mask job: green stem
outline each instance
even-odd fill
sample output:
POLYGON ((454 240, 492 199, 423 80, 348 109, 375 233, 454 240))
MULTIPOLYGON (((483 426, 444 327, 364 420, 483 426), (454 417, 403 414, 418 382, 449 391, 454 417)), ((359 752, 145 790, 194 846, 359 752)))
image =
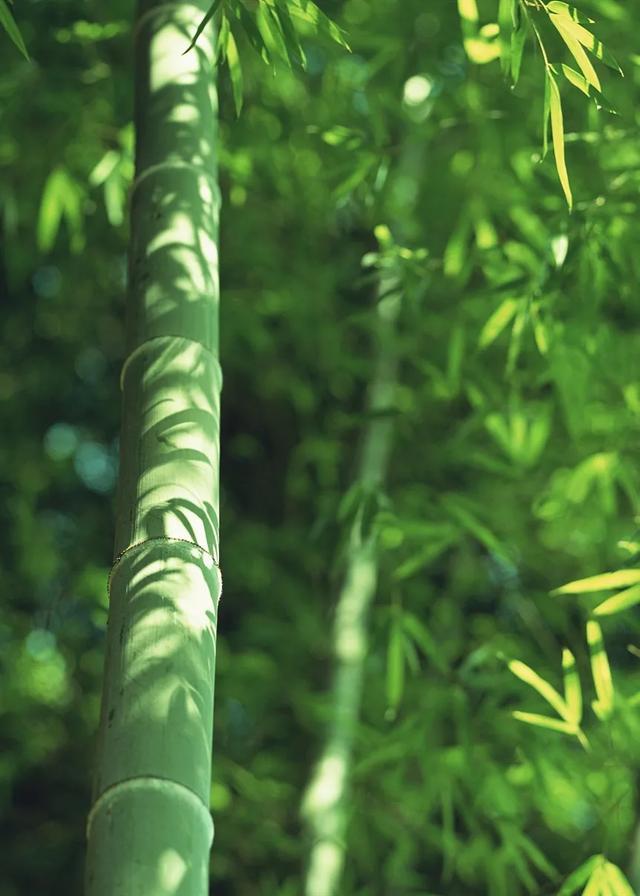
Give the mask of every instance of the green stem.
POLYGON ((109 584, 110 600, 105 669, 93 805, 88 819, 87 896, 203 896, 208 893, 209 853, 213 832, 209 808, 216 625, 221 583, 218 559, 219 404, 217 235, 219 202, 216 169, 216 98, 213 75, 213 35, 206 28, 193 51, 182 55, 208 7, 208 0, 171 3, 140 0, 135 29, 135 83, 136 173, 132 191, 130 263, 127 314, 127 356, 122 369, 123 414, 114 562, 109 584))

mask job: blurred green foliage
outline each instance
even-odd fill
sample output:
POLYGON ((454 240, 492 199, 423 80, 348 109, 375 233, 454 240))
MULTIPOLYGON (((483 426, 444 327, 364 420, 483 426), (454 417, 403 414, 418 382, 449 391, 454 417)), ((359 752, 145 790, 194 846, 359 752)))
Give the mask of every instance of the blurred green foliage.
MULTIPOLYGON (((323 739, 332 659, 331 622, 352 515, 349 509, 374 352, 375 263, 392 266, 403 287, 399 324, 400 380, 393 403, 396 437, 387 488, 372 505, 370 523, 378 532, 380 579, 373 614, 350 800, 344 896, 494 896, 626 892, 612 862, 640 889, 637 788, 640 629, 634 600, 603 610, 614 589, 549 595, 564 583, 638 565, 640 387, 638 379, 638 62, 634 9, 616 0, 587 0, 579 6, 620 61, 626 78, 601 74, 615 119, 563 86, 564 137, 574 202, 570 215, 551 160, 540 161, 545 78, 532 39, 526 42, 516 88, 505 82, 498 62, 478 58, 479 46, 503 39, 493 28, 474 38, 451 0, 428 5, 411 0, 337 0, 322 7, 343 29, 351 51, 299 29, 306 72, 277 63, 275 76, 251 47, 247 29, 235 29, 244 107, 238 118, 238 79, 221 77, 220 181, 224 199, 221 240, 223 404, 222 520, 224 584, 219 643, 212 807, 216 824, 210 886, 217 896, 292 896, 300 891, 307 848, 298 806, 323 739), (575 713, 579 679, 584 747, 577 737, 514 718, 512 712, 554 715, 529 673, 548 683, 575 713), (390 227, 398 250, 377 259, 376 226, 390 227)), ((99 700, 119 420, 118 375, 123 349, 127 187, 132 173, 130 4, 25 1, 14 9, 29 59, 0 34, 0 152, 2 353, 0 359, 0 461, 2 545, 0 829, 5 850, 0 895, 80 892, 93 743, 99 700)), ((495 0, 478 0, 478 26, 499 22, 495 0)))

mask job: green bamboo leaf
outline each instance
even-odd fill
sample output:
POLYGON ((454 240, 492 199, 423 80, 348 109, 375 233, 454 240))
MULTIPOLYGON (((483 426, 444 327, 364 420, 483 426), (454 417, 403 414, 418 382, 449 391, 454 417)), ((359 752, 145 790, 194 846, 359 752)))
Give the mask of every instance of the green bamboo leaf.
POLYGON ((523 662, 517 660, 513 660, 508 663, 508 668, 514 675, 537 691, 565 721, 570 723, 570 713, 563 699, 554 687, 531 668, 523 662))
POLYGON ((542 159, 543 161, 545 159, 548 151, 549 141, 549 135, 550 101, 550 72, 545 67, 545 85, 543 111, 543 136, 542 159))
POLYGON ((580 724, 582 716, 582 694, 580 681, 576 666, 575 657, 569 649, 565 648, 562 655, 562 661, 564 684, 564 697, 567 710, 567 721, 577 726, 580 724))
POLYGON ((593 24, 594 20, 583 15, 579 10, 565 2, 561 2, 561 0, 552 0, 546 4, 547 12, 569 17, 575 21, 584 24, 593 24))
POLYGON ((640 583, 640 569, 622 569, 617 571, 593 576, 570 582, 552 591, 551 595, 570 594, 581 594, 593 592, 611 590, 640 583))
POLYGON ((591 876, 595 868, 603 862, 603 855, 597 854, 592 856, 588 859, 575 870, 571 874, 566 880, 557 894, 557 896, 574 896, 577 890, 584 886, 591 876))
POLYGON ((237 117, 241 111, 243 100, 243 76, 236 43, 232 31, 229 32, 226 49, 226 56, 231 80, 234 103, 237 117))
POLYGON ((569 15, 554 15, 552 12, 550 19, 558 18, 562 20, 563 27, 581 44, 585 47, 599 60, 623 76, 623 72, 614 57, 594 35, 569 15))
POLYGON ((562 63, 561 68, 563 73, 568 81, 574 86, 586 95, 590 96, 589 84, 584 76, 580 74, 570 67, 562 63))
POLYGON ((593 609, 594 616, 604 616, 611 615, 626 610, 640 602, 640 584, 631 587, 607 599, 593 609))
POLYGON ((402 697, 404 687, 405 637, 399 620, 395 618, 391 628, 388 646, 387 659, 386 691, 388 704, 392 709, 396 709, 402 697))
POLYGON ((588 620, 587 625, 587 641, 589 648, 592 672, 597 698, 592 704, 595 713, 601 720, 605 720, 611 713, 613 709, 614 693, 610 667, 603 640, 601 626, 594 620, 588 620))
POLYGON ((511 321, 518 309, 520 302, 516 299, 510 298, 503 301, 487 320, 483 326, 478 339, 478 344, 480 348, 486 348, 494 342, 511 321))
POLYGON ((227 47, 230 33, 230 23, 228 18, 223 12, 220 19, 220 25, 216 35, 215 55, 216 63, 221 63, 226 59, 227 47))
POLYGON ((256 13, 256 20, 258 29, 265 45, 270 53, 276 56, 290 68, 292 67, 291 61, 280 25, 279 21, 273 13, 272 8, 265 3, 260 3, 256 13))
POLYGON ((278 5, 277 12, 274 10, 274 15, 278 15, 289 53, 302 68, 306 70, 306 56, 300 42, 293 23, 285 0, 278 5))
POLYGON ((324 14, 312 0, 288 0, 288 9, 292 16, 301 20, 312 26, 319 33, 323 33, 334 41, 350 51, 350 47, 347 42, 345 32, 334 22, 324 14))
POLYGON ((580 42, 572 31, 572 27, 576 25, 572 20, 568 20, 572 23, 567 27, 567 19, 556 15, 550 15, 550 19, 571 53, 587 82, 597 90, 601 92, 601 83, 595 70, 580 42))
POLYGON ((236 17, 241 23, 244 31, 251 46, 267 65, 271 65, 272 61, 269 53, 253 17, 247 10, 241 1, 233 4, 232 10, 236 17))
POLYGON ((628 880, 619 867, 608 861, 604 867, 604 877, 608 885, 613 896, 635 896, 634 892, 628 880))
POLYGON ((437 642, 426 627, 415 615, 405 612, 402 618, 402 625, 405 632, 418 646, 426 657, 434 662, 435 665, 442 671, 446 671, 447 664, 443 657, 442 652, 437 642))
POLYGON ((501 68, 504 75, 508 75, 511 71, 512 31, 513 33, 512 14, 512 0, 499 0, 498 13, 498 23, 500 31, 500 58, 501 68))
POLYGON ((552 730, 572 736, 576 734, 575 726, 568 722, 539 714, 524 712, 516 710, 512 714, 514 718, 525 723, 552 730))
POLYGON ((549 87, 549 102, 551 126, 552 140, 557 171, 570 211, 573 204, 573 199, 568 176, 565 157, 564 134, 563 114, 559 89, 554 76, 551 72, 547 71, 549 87))
POLYGON ((31 61, 21 33, 5 0, 0 0, 0 23, 10 38, 26 60, 31 61))
POLYGON ((588 882, 586 887, 583 892, 582 896, 611 896, 608 887, 604 890, 604 859, 601 865, 596 865, 588 882))
POLYGON ((511 41, 511 76, 513 85, 516 86, 519 80, 522 60, 528 32, 527 28, 522 24, 512 32, 511 41))
POLYGON ((209 22, 217 12, 223 0, 215 0, 199 24, 193 37, 189 45, 182 55, 184 55, 192 49, 200 36, 209 22))

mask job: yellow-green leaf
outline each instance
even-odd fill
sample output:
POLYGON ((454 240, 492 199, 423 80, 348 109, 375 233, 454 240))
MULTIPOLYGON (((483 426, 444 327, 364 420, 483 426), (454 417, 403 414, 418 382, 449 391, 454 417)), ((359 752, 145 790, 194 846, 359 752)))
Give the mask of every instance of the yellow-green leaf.
POLYGON ((552 591, 551 594, 580 594, 601 591, 611 590, 640 583, 640 569, 624 569, 613 572, 606 573, 570 582, 552 591))
POLYGON ((566 880, 560 890, 558 891, 557 896, 574 896, 577 890, 584 886, 591 876, 595 868, 603 863, 603 858, 599 853, 592 856, 588 859, 576 869, 572 873, 566 880))
POLYGON ((598 622, 591 620, 587 622, 587 641, 589 648, 592 672, 597 698, 592 704, 594 711, 602 721, 607 718, 613 709, 614 693, 610 667, 603 640, 601 628, 598 622))
POLYGON ((582 45, 575 35, 572 30, 573 27, 580 27, 572 20, 555 15, 550 15, 550 19, 570 51, 588 83, 592 85, 596 90, 601 91, 601 84, 597 74, 582 45))
POLYGON ((508 667, 512 673, 536 690, 558 713, 566 721, 570 722, 570 714, 563 699, 553 686, 526 664, 517 660, 513 660, 508 663, 508 667))
POLYGON ((586 95, 590 96, 589 85, 585 77, 577 72, 569 66, 562 63, 561 68, 563 73, 568 81, 574 86, 586 95))
POLYGON ((640 584, 631 587, 605 600, 594 609, 593 613, 597 616, 602 616, 611 615, 625 610, 639 603, 640 603, 640 584))
POLYGON ((562 655, 562 660, 564 683, 564 696, 567 709, 567 721, 579 726, 582 716, 582 694, 580 681, 576 666, 575 657, 569 649, 565 648, 562 655))
POLYGON ((535 726, 545 728, 574 736, 576 732, 575 726, 568 722, 538 714, 519 711, 515 710, 512 714, 515 719, 535 726))
POLYGON ((480 348, 485 348, 495 341, 513 318, 519 306, 519 300, 510 298, 503 301, 488 319, 485 323, 479 335, 478 344, 480 348))
POLYGON ((573 199, 567 170, 565 156, 563 114, 559 89, 555 78, 551 72, 547 70, 547 75, 549 86, 549 105, 552 139, 557 172, 570 210, 573 204, 573 199))
POLYGON ((603 876, 607 883, 612 896, 635 896, 634 892, 628 880, 619 867, 610 862, 606 862, 603 871, 603 876))

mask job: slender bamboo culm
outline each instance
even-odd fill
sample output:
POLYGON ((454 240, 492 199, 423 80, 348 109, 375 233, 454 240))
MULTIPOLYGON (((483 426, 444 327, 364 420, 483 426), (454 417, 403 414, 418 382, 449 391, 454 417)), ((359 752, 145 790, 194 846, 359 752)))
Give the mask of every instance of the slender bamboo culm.
MULTIPOLYGON (((367 652, 369 611, 377 586, 378 568, 375 535, 363 531, 361 514, 357 514, 350 532, 345 575, 337 602, 333 635, 334 671, 327 736, 303 802, 303 811, 311 841, 305 880, 305 896, 334 896, 338 893, 345 857, 346 816, 349 778, 354 738, 359 718, 364 664, 367 652)), ((383 487, 392 444, 393 426, 391 417, 378 413, 389 409, 393 402, 397 379, 396 320, 401 297, 390 282, 381 283, 377 312, 377 357, 366 404, 371 417, 364 434, 361 459, 357 480, 363 494, 372 494, 383 487)))

